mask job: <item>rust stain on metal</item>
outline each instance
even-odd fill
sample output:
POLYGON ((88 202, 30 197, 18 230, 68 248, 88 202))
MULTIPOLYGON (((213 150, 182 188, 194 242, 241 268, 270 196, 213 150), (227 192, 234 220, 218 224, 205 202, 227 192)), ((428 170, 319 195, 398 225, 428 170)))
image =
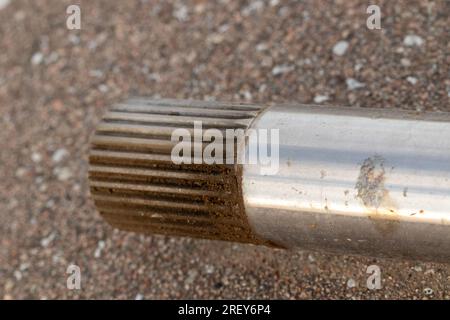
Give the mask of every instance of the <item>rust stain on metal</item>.
POLYGON ((369 218, 373 221, 376 228, 382 233, 386 235, 392 233, 397 229, 399 222, 398 216, 396 212, 396 206, 385 186, 386 173, 385 166, 385 159, 380 156, 376 155, 365 159, 360 169, 360 173, 355 186, 357 193, 356 197, 360 199, 368 211, 369 213, 369 218))
POLYGON ((379 208, 384 200, 388 192, 384 186, 385 176, 384 159, 379 156, 376 156, 365 159, 360 169, 360 173, 355 187, 358 191, 357 196, 363 202, 366 207, 373 208, 379 208))

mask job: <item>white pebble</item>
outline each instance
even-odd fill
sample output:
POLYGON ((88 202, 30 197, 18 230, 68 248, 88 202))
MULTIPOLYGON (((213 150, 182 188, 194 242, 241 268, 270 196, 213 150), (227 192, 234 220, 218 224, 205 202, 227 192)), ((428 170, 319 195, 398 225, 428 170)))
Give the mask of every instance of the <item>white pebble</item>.
POLYGON ((423 270, 421 266, 417 265, 413 267, 413 270, 417 272, 422 272, 423 270))
POLYGON ((31 156, 31 158, 33 162, 37 163, 41 162, 42 158, 42 156, 37 152, 33 152, 31 156))
POLYGON ((62 181, 66 181, 72 177, 72 173, 69 168, 65 167, 63 168, 57 168, 56 173, 58 180, 62 181))
POLYGON ((53 231, 52 233, 51 233, 46 237, 42 239, 41 239, 40 243, 42 247, 47 247, 54 239, 56 235, 53 231))
POLYGON ((218 30, 220 33, 224 33, 229 30, 230 26, 228 24, 225 24, 221 25, 218 29, 218 30))
POLYGON ((105 247, 105 242, 102 240, 101 239, 98 243, 97 247, 94 253, 94 257, 97 258, 99 258, 101 255, 102 251, 105 247))
POLYGON ((22 271, 26 271, 30 266, 30 264, 25 262, 26 263, 21 263, 19 267, 19 270, 22 271))
POLYGON ((38 65, 42 63, 44 57, 42 53, 41 52, 37 52, 32 56, 31 61, 31 63, 34 65, 38 65))
POLYGON ((279 0, 271 0, 270 3, 271 6, 277 6, 279 4, 279 0))
POLYGON ((188 9, 186 6, 182 5, 181 5, 173 11, 173 16, 177 19, 182 22, 188 20, 188 9))
POLYGON ((272 74, 275 76, 290 72, 291 70, 292 72, 295 68, 294 66, 286 65, 276 65, 272 70, 272 74))
POLYGON ((426 295, 432 295, 434 291, 432 291, 434 290, 430 288, 426 288, 423 290, 426 295))
POLYGON ((349 278, 347 282, 347 286, 348 288, 352 288, 356 287, 356 281, 354 279, 350 278, 350 280, 349 278))
POLYGON ((349 46, 349 43, 346 41, 338 41, 334 46, 332 50, 335 55, 340 56, 344 55, 347 50, 349 46))
POLYGON ((407 67, 411 66, 411 62, 410 60, 406 58, 402 58, 400 61, 402 66, 407 67))
POLYGON ((403 43, 407 46, 422 46, 424 42, 423 38, 417 35, 407 35, 404 39, 403 43))
POLYGON ((53 208, 55 204, 55 201, 53 199, 49 199, 46 203, 45 206, 48 208, 53 208))
POLYGON ((0 10, 4 9, 6 7, 10 4, 10 0, 0 0, 0 10))
POLYGON ((316 95, 314 98, 314 102, 317 103, 322 103, 329 100, 329 97, 325 95, 316 95))
POLYGON ((53 153, 52 157, 52 161, 55 163, 57 163, 63 160, 68 154, 67 150, 63 148, 60 148, 53 153))
POLYGON ((16 279, 16 280, 20 281, 22 278, 22 273, 20 271, 16 270, 14 272, 14 276, 16 279))
POLYGON ((103 84, 100 84, 98 88, 100 92, 105 93, 109 91, 109 87, 107 85, 103 84))
POLYGON ((410 76, 409 75, 406 79, 410 84, 415 85, 418 81, 418 79, 414 77, 410 76))
POLYGON ((365 87, 365 84, 357 80, 352 78, 348 78, 347 80, 346 78, 346 83, 349 90, 353 90, 365 87))
POLYGON ((213 267, 215 266, 210 265, 206 265, 205 267, 205 271, 207 274, 211 274, 214 273, 215 268, 213 267))
POLYGON ((250 101, 252 98, 252 94, 248 91, 244 91, 243 94, 245 100, 250 101))
POLYGON ((256 50, 260 52, 268 50, 269 46, 265 43, 260 43, 256 45, 256 50))
POLYGON ((27 173, 27 169, 22 167, 20 168, 18 168, 15 173, 16 177, 20 178, 25 176, 27 173))
POLYGON ((363 64, 359 63, 357 63, 354 67, 355 71, 359 72, 363 67, 363 64))

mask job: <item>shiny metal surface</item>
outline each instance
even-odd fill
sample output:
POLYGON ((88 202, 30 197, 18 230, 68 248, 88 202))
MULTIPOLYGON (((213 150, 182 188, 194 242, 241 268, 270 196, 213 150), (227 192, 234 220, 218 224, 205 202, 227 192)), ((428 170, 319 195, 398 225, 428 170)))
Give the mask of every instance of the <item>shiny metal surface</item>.
POLYGON ((243 191, 245 208, 250 224, 257 235, 285 247, 291 248, 295 247, 371 255, 394 256, 450 261, 450 119, 448 114, 419 115, 409 112, 347 108, 331 108, 300 106, 276 106, 268 109, 253 122, 252 129, 280 129, 279 170, 276 175, 261 175, 258 165, 243 165, 243 191))

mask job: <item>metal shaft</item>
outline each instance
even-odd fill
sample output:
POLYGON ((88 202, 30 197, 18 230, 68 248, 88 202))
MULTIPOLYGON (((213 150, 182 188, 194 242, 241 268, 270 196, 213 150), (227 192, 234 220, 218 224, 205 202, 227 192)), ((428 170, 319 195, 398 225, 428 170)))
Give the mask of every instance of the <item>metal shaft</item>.
MULTIPOLYGON (((439 261, 450 261, 450 115, 445 113, 418 114, 407 112, 354 108, 327 108, 315 106, 261 106, 238 104, 183 101, 135 99, 114 107, 105 117, 92 141, 90 179, 92 196, 100 212, 111 225, 127 230, 255 243, 288 248, 305 248, 337 252, 394 257, 398 256, 439 261), (199 120, 208 128, 257 130, 266 129, 279 129, 279 170, 274 174, 263 173, 261 164, 201 164, 175 165, 169 156, 174 144, 170 137, 174 129, 180 127, 192 130, 194 121, 199 120)), ((252 139, 236 147, 245 154, 254 149, 252 139)))

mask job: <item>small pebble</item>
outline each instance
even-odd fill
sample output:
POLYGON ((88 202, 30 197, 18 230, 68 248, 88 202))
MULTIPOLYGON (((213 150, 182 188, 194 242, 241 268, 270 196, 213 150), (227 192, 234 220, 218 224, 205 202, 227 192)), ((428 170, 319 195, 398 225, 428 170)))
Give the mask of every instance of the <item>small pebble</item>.
POLYGON ((35 184, 40 185, 45 181, 44 177, 40 176, 38 177, 36 177, 35 182, 35 184))
POLYGON ((348 78, 347 80, 346 78, 346 82, 348 90, 353 90, 365 87, 365 84, 357 80, 352 78, 348 78))
POLYGON ((349 46, 349 43, 346 41, 338 41, 334 46, 332 50, 335 55, 339 56, 343 56, 347 50, 349 46))
POLYGON ((406 58, 402 58, 400 61, 401 65, 405 67, 407 67, 411 66, 411 62, 410 60, 406 58))
POLYGON ((279 4, 279 0, 270 0, 270 6, 277 6, 279 4))
POLYGON ((100 240, 97 245, 97 247, 94 253, 94 257, 97 258, 99 258, 101 255, 102 251, 105 247, 105 242, 102 240, 100 240))
POLYGON ((410 47, 415 46, 422 46, 424 42, 423 38, 417 35, 407 35, 404 39, 403 44, 410 47))
POLYGON ((62 148, 56 150, 53 155, 52 157, 52 161, 55 163, 57 163, 61 161, 68 155, 68 151, 66 149, 62 148))
POLYGON ((107 93, 109 91, 109 87, 107 85, 103 84, 100 84, 98 88, 100 92, 105 93, 107 93))
POLYGON ((21 263, 19 267, 20 272, 21 271, 25 271, 29 268, 30 264, 28 263, 21 263))
POLYGON ((356 287, 356 281, 354 279, 350 278, 351 279, 348 279, 347 283, 347 287, 351 289, 352 288, 356 287))
POLYGON ((423 270, 421 266, 416 265, 416 266, 413 267, 413 270, 417 272, 422 272, 423 270))
POLYGON ((44 57, 42 53, 41 52, 37 52, 32 56, 31 61, 31 63, 34 65, 38 65, 42 63, 44 57))
POLYGON ((355 70, 355 71, 359 72, 363 67, 363 64, 359 63, 357 63, 354 68, 355 70))
POLYGON ((250 101, 252 100, 252 94, 248 91, 244 91, 243 94, 245 100, 250 101))
POLYGON ((36 163, 37 163, 41 162, 42 158, 43 157, 39 154, 41 153, 35 152, 33 152, 31 156, 32 161, 36 163))
POLYGON ((256 46, 256 50, 260 52, 268 50, 269 47, 268 46, 266 43, 260 43, 256 46))
POLYGON ((215 266, 210 265, 206 265, 205 267, 205 271, 207 274, 211 274, 214 273, 215 268, 213 267, 215 266))
POLYGON ((48 208, 53 208, 55 204, 55 201, 53 199, 49 199, 46 203, 45 206, 48 208))
POLYGON ((53 232, 51 233, 46 237, 42 239, 40 243, 42 247, 47 247, 55 238, 56 234, 53 232))
POLYGON ((432 295, 434 293, 433 289, 429 288, 426 288, 423 290, 426 295, 432 295))
POLYGON ((17 178, 21 178, 25 176, 27 172, 27 169, 22 167, 20 168, 18 168, 15 173, 15 175, 17 178))
POLYGON ((314 98, 314 103, 318 103, 319 104, 329 100, 329 97, 325 95, 316 95, 314 98))
POLYGON ((187 21, 188 19, 188 9, 186 6, 182 5, 180 5, 174 10, 173 15, 173 16, 181 22, 187 21))
POLYGON ((15 272, 14 270, 14 276, 16 279, 16 280, 20 281, 22 278, 22 273, 20 271, 16 270, 15 272))
POLYGON ((288 65, 276 65, 272 70, 272 74, 275 76, 287 73, 294 70, 295 68, 294 66, 288 65))
POLYGON ((62 168, 57 168, 57 170, 55 172, 57 176, 58 180, 62 181, 66 181, 72 177, 72 173, 70 169, 66 167, 62 168))
POLYGON ((418 81, 418 79, 414 77, 410 76, 409 75, 406 79, 410 84, 415 85, 418 81))

